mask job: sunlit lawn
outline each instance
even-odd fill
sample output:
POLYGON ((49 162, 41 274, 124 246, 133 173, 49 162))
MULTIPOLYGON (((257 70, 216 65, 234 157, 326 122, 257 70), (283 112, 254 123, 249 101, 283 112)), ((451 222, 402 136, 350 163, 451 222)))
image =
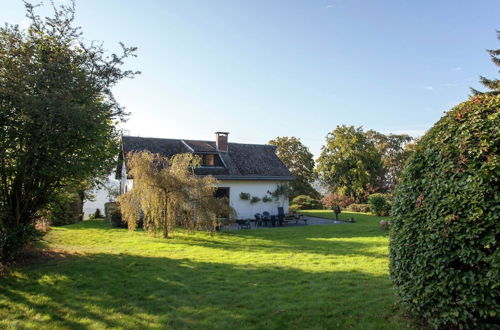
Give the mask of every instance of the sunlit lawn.
MULTIPOLYGON (((205 233, 189 234, 179 233, 172 239, 155 238, 143 232, 129 232, 123 229, 113 229, 100 220, 52 229, 45 238, 48 246, 67 255, 63 258, 53 258, 27 265, 14 267, 11 273, 0 278, 0 328, 197 328, 210 329, 247 328, 264 329, 301 328, 316 329, 353 327, 359 329, 402 328, 407 326, 407 322, 394 307, 395 300, 388 276, 388 235, 377 227, 380 218, 362 214, 342 213, 341 218, 353 217, 358 221, 353 224, 290 227, 253 230, 240 230, 219 234, 213 237, 205 233)), ((334 216, 330 211, 309 211, 313 215, 334 216)))

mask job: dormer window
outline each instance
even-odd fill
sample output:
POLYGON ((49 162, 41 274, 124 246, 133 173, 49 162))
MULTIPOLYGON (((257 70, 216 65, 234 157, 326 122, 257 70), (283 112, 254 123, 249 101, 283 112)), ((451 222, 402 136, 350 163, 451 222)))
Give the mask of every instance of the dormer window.
POLYGON ((223 166, 223 164, 218 154, 202 154, 198 155, 201 157, 201 166, 208 167, 216 167, 223 166))

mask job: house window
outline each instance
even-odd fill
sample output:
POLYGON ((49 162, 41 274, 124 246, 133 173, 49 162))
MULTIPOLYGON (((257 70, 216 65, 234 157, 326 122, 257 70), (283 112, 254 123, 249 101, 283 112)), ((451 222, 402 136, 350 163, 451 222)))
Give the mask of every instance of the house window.
POLYGON ((215 154, 201 154, 199 155, 201 158, 201 166, 205 166, 210 167, 210 166, 214 167, 219 166, 223 166, 222 162, 220 159, 219 155, 215 154))
POLYGON ((211 154, 207 154, 206 156, 205 154, 205 160, 204 165, 207 166, 215 166, 215 155, 211 154))
POLYGON ((229 199, 230 195, 230 188, 228 187, 219 187, 215 190, 214 195, 214 197, 219 198, 225 198, 229 199))

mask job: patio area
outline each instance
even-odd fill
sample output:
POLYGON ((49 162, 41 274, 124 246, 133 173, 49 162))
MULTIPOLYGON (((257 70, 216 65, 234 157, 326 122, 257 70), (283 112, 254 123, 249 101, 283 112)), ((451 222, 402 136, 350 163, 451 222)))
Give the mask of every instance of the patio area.
POLYGON ((237 220, 237 223, 232 224, 229 226, 227 225, 220 229, 225 230, 253 229, 268 229, 290 227, 310 226, 323 225, 329 225, 344 224, 348 222, 342 221, 333 220, 322 218, 302 215, 301 219, 288 221, 281 226, 279 225, 277 221, 273 225, 272 221, 266 224, 258 225, 254 219, 242 220, 237 220))

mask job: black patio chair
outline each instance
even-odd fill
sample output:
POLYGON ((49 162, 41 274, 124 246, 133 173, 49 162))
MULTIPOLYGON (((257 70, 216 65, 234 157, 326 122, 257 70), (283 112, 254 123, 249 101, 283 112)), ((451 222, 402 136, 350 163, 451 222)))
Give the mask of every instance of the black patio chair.
POLYGON ((272 227, 276 227, 276 223, 278 220, 276 215, 271 215, 271 225, 272 227))
POLYGON ((262 224, 262 215, 260 213, 256 213, 254 216, 255 218, 254 223, 255 221, 255 227, 261 226, 262 224))
POLYGON ((278 207, 278 222, 279 226, 283 226, 284 224, 285 216, 284 212, 284 208, 282 207, 278 207))
POLYGON ((265 226, 267 227, 269 222, 271 221, 270 213, 266 211, 265 210, 262 214, 262 220, 265 226))

